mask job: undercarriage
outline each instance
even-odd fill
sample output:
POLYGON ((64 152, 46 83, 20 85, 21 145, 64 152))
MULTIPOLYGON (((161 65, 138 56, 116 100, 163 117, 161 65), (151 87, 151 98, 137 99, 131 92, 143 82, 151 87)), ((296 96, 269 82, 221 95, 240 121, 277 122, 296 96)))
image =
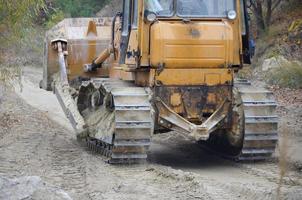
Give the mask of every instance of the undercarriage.
POLYGON ((152 134, 172 131, 176 131, 186 136, 194 142, 202 142, 211 148, 218 150, 229 156, 239 160, 263 160, 271 157, 275 150, 278 138, 277 132, 278 120, 275 112, 276 106, 272 93, 264 89, 259 89, 251 85, 248 81, 240 80, 236 82, 233 91, 233 102, 226 99, 222 102, 210 116, 203 115, 203 119, 198 123, 189 121, 174 111, 158 97, 154 104, 150 104, 150 100, 154 99, 153 92, 149 88, 139 87, 135 86, 132 82, 105 78, 95 78, 81 82, 80 88, 75 88, 72 93, 59 87, 55 89, 67 116, 77 130, 78 136, 86 140, 89 147, 107 157, 109 163, 137 163, 144 162, 147 158, 148 149, 151 143, 152 134), (80 112, 74 112, 74 108, 80 112))

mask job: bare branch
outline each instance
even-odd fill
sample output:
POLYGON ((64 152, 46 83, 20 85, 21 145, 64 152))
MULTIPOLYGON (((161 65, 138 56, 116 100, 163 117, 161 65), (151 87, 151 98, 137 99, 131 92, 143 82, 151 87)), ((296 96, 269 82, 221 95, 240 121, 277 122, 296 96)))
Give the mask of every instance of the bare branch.
POLYGON ((282 1, 283 0, 278 0, 274 1, 274 2, 272 6, 272 9, 271 10, 273 11, 279 6, 282 1))

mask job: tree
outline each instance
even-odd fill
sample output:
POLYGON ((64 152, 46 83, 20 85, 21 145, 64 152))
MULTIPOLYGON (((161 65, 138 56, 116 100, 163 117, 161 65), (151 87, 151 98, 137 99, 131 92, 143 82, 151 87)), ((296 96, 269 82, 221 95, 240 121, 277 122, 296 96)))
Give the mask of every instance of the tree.
POLYGON ((20 68, 17 63, 15 58, 12 56, 14 60, 13 64, 7 61, 9 53, 14 46, 17 50, 19 45, 23 35, 30 34, 30 28, 32 25, 33 18, 38 14, 41 9, 45 9, 44 5, 44 0, 0 0, 0 58, 0 87, 8 86, 12 89, 14 88, 13 85, 19 84, 21 87, 21 72, 20 68))
POLYGON ((257 30, 258 34, 260 34, 268 30, 270 26, 273 13, 280 4, 282 2, 286 0, 248 0, 248 6, 252 11, 255 17, 257 26, 257 30))
POLYGON ((3 40, 6 42, 10 41, 11 38, 18 37, 22 34, 24 30, 32 25, 32 21, 35 16, 37 16, 41 9, 46 9, 44 0, 21 0, 23 1, 17 0, 0 0, 0 41, 3 45, 3 40))

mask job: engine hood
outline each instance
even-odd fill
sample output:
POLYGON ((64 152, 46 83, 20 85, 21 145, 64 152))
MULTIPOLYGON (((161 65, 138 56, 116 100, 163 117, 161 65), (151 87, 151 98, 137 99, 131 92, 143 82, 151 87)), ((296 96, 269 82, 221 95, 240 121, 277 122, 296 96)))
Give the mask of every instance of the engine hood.
POLYGON ((150 37, 150 62, 153 67, 163 66, 166 68, 214 68, 218 67, 221 68, 232 64, 234 55, 234 35, 232 27, 228 23, 227 21, 211 21, 201 22, 192 21, 187 23, 180 21, 158 21, 151 26, 150 37))

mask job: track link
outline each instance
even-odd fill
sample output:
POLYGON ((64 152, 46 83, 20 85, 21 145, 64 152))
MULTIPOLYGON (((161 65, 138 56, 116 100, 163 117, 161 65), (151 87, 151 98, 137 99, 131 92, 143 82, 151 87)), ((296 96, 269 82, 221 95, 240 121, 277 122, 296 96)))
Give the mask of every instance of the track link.
POLYGON ((147 152, 150 145, 150 141, 152 129, 151 106, 149 102, 149 96, 143 87, 136 87, 130 83, 118 80, 106 79, 92 79, 81 87, 87 87, 87 85, 94 85, 95 89, 100 91, 105 97, 105 99, 110 100, 109 104, 105 102, 102 106, 110 107, 111 112, 114 112, 114 121, 112 124, 114 127, 113 135, 105 140, 101 137, 97 138, 91 136, 87 138, 87 144, 89 148, 107 157, 110 164, 119 164, 138 163, 145 162, 147 158, 147 152))
POLYGON ((237 87, 241 95, 244 110, 245 128, 244 138, 242 150, 237 160, 263 160, 271 158, 275 150, 278 140, 278 117, 276 113, 276 109, 277 105, 273 97, 273 93, 267 90, 261 88, 257 88, 251 85, 251 83, 245 80, 237 80, 235 83, 235 87, 237 87))

